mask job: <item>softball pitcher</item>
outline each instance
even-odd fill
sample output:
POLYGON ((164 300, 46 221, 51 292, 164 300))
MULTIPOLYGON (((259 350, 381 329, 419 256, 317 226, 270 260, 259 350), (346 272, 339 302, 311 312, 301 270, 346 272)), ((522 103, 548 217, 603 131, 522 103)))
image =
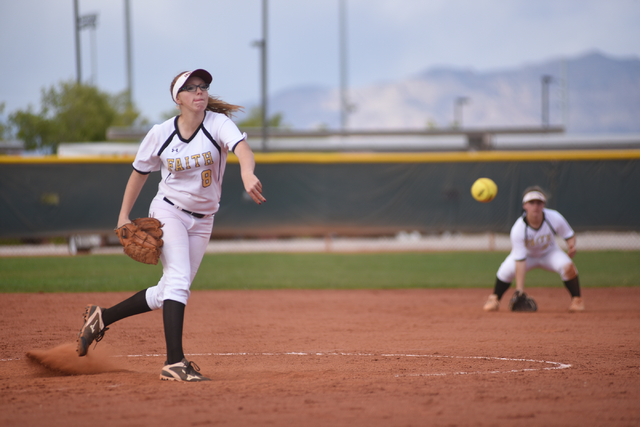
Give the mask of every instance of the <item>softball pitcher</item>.
POLYGON ((181 73, 173 79, 170 88, 172 98, 180 111, 179 115, 153 127, 143 140, 133 163, 133 169, 125 190, 117 227, 130 222, 129 215, 150 172, 160 170, 161 178, 157 193, 150 205, 149 216, 156 218, 163 224, 163 245, 160 259, 163 267, 163 275, 158 283, 109 308, 90 305, 86 307, 84 324, 78 336, 77 349, 79 356, 85 356, 92 342, 101 340, 110 324, 130 316, 162 308, 167 357, 159 379, 179 381, 209 381, 199 371, 199 366, 185 358, 182 346, 184 311, 190 295, 190 287, 201 262, 211 235, 215 215, 219 207, 221 188, 228 152, 232 150, 239 159, 242 180, 246 191, 258 205, 267 201, 262 194, 262 185, 254 173, 255 163, 253 154, 246 140, 246 134, 241 133, 229 117, 240 108, 208 95, 208 91, 212 78, 209 72, 199 69, 181 73))
POLYGON ((535 186, 526 189, 523 195, 523 208, 525 212, 514 224, 510 234, 512 246, 512 250, 499 268, 493 293, 488 299, 484 306, 485 311, 498 311, 500 300, 515 277, 516 284, 516 294, 524 294, 526 272, 535 268, 539 268, 559 274, 572 298, 569 311, 584 311, 584 302, 581 295, 578 272, 572 260, 576 252, 576 240, 574 232, 564 217, 555 210, 545 208, 546 202, 546 197, 541 187, 535 186), (556 244, 555 238, 556 234, 565 239, 568 247, 568 255, 556 244))

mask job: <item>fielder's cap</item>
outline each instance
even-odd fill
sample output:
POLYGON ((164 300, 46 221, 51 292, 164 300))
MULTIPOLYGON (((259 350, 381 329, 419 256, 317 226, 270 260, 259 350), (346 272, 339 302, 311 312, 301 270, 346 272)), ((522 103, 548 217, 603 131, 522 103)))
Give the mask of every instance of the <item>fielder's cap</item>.
POLYGON ((533 200, 538 200, 543 202, 546 203, 546 199, 545 195, 541 192, 536 190, 532 191, 530 191, 525 194, 522 202, 523 204, 533 200))
POLYGON ((172 89, 172 96, 173 100, 177 103, 177 96, 179 91, 188 79, 190 76, 199 77, 207 84, 211 84, 213 79, 210 73, 203 69, 196 69, 196 70, 185 72, 180 75, 177 79, 172 89))

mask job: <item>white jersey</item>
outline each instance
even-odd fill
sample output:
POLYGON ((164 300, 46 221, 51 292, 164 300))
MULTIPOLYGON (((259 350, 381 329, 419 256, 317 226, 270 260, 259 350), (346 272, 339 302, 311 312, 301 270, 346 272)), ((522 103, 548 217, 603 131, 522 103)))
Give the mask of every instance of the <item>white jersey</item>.
POLYGON ((555 210, 545 208, 543 211, 543 222, 539 229, 535 229, 530 226, 526 220, 526 215, 521 216, 515 223, 512 228, 510 234, 512 246, 511 255, 516 261, 521 261, 527 259, 528 257, 539 258, 558 248, 555 239, 556 234, 565 239, 573 238, 574 232, 566 220, 560 213, 555 210))
POLYGON ((167 199, 176 206, 194 212, 205 214, 213 214, 218 211, 222 184, 228 151, 233 151, 238 143, 247 138, 227 116, 209 111, 205 111, 205 117, 201 125, 190 139, 185 139, 180 133, 177 126, 178 116, 153 127, 148 133, 142 142, 133 163, 133 168, 140 173, 145 174, 160 170, 162 177, 156 198, 167 199))

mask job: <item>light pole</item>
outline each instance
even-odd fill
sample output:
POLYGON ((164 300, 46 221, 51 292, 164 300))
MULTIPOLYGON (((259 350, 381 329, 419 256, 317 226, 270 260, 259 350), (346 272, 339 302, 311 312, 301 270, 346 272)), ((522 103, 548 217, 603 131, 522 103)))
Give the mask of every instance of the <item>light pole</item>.
POLYGON ((542 78, 542 127, 549 127, 549 86, 553 80, 552 76, 547 75, 543 75, 542 78))
POLYGON ((75 37, 76 59, 76 79, 78 84, 80 84, 82 79, 81 72, 81 61, 80 42, 79 15, 79 11, 78 0, 74 0, 74 21, 75 37))
POLYGON ((260 49, 261 67, 261 109, 262 143, 262 151, 267 151, 268 131, 268 110, 267 87, 267 45, 268 23, 268 4, 267 0, 262 0, 262 39, 254 41, 252 45, 260 49))
POLYGON ((350 112, 350 106, 348 94, 348 65, 347 42, 347 15, 346 0, 339 0, 339 40, 340 62, 340 95, 341 105, 340 116, 341 130, 346 131, 348 124, 348 116, 350 112))
POLYGON ((454 124, 453 124, 455 128, 463 128, 463 117, 462 110, 463 106, 469 102, 469 97, 457 97, 454 103, 454 124))
POLYGON ((88 27, 91 31, 91 54, 92 72, 91 83, 95 85, 97 84, 97 71, 96 36, 95 31, 97 26, 97 22, 98 14, 88 14, 80 17, 78 21, 78 30, 80 31, 88 27))
POLYGON ((125 16, 125 31, 126 53, 126 63, 127 85, 127 101, 129 106, 133 105, 132 104, 132 67, 131 36, 130 4, 129 0, 124 0, 125 16))

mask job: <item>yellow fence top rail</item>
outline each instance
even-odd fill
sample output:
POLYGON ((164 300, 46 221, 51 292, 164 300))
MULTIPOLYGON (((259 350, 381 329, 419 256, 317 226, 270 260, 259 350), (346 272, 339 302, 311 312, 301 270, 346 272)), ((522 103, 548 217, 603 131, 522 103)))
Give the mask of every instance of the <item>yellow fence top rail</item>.
MULTIPOLYGON (((487 151, 465 152, 414 152, 410 153, 348 152, 259 152, 255 153, 256 162, 264 164, 295 163, 321 164, 344 163, 434 163, 457 162, 498 162, 521 161, 577 161, 600 160, 625 160, 640 159, 640 149, 626 149, 622 150, 559 150, 537 151, 487 151)), ((133 163, 134 156, 71 156, 67 157, 49 156, 7 156, 0 156, 0 164, 71 164, 94 163, 133 163)), ((229 155, 228 163, 238 163, 237 158, 233 155, 229 155)))

